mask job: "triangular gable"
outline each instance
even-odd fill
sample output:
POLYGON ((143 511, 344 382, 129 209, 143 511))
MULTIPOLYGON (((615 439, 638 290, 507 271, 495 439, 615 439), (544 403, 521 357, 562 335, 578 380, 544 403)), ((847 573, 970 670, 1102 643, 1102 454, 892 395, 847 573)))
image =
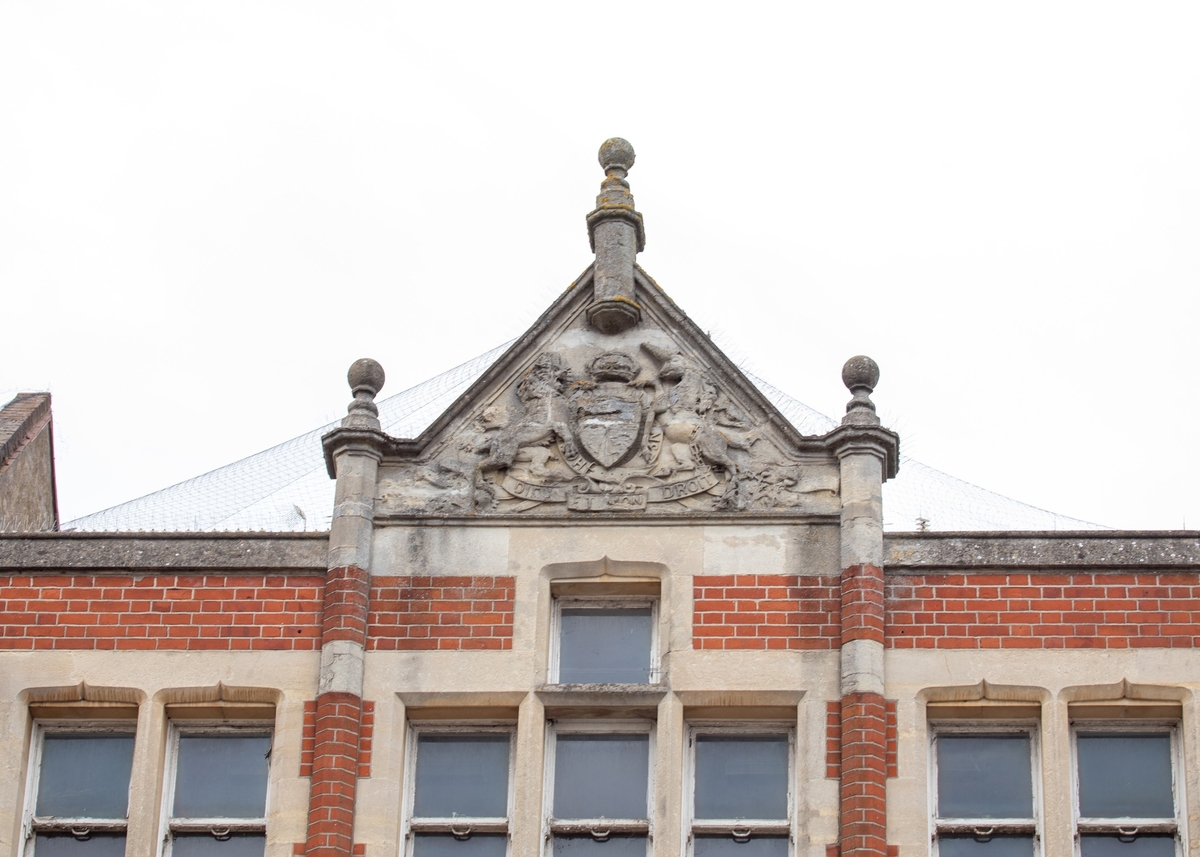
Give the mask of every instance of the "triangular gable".
POLYGON ((594 297, 591 265, 461 397, 416 439, 391 439, 381 465, 377 516, 550 515, 595 512, 642 516, 711 513, 833 514, 837 513, 838 465, 823 437, 804 437, 640 267, 634 271, 641 319, 633 328, 614 334, 596 332, 585 317, 594 297))
POLYGON ((383 382, 383 368, 371 360, 358 360, 348 375, 355 397, 341 428, 324 437, 327 465, 334 476, 336 450, 360 441, 376 449, 379 460, 375 517, 524 516, 838 515, 840 472, 836 450, 863 443, 885 459, 883 479, 895 473, 898 450, 895 434, 880 429, 869 395, 879 371, 870 358, 854 357, 843 370, 843 379, 854 394, 842 426, 822 437, 803 437, 722 352, 634 262, 646 239, 627 179, 635 151, 626 140, 611 138, 601 146, 598 159, 606 175, 587 223, 596 261, 484 375, 417 439, 394 439, 382 434, 373 399, 383 382))

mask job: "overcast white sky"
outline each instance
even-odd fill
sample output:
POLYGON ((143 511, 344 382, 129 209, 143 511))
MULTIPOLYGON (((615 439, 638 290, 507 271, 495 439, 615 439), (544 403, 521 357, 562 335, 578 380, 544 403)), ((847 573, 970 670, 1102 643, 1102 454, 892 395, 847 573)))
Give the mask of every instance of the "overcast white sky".
POLYGON ((639 158, 629 178, 648 231, 641 265, 742 364, 805 403, 837 417, 848 397, 838 375, 846 357, 866 352, 883 367, 875 399, 907 454, 953 475, 1065 515, 1126 528, 1200 527, 1197 379, 1200 255, 1200 4, 1079 2, 698 4, 170 2, 8 2, 0 13, 0 401, 23 389, 53 391, 60 510, 64 521, 133 498, 279 443, 345 413, 347 365, 364 354, 383 362, 390 395, 519 334, 590 261, 584 218, 600 185, 596 147, 613 134, 631 140, 639 158))

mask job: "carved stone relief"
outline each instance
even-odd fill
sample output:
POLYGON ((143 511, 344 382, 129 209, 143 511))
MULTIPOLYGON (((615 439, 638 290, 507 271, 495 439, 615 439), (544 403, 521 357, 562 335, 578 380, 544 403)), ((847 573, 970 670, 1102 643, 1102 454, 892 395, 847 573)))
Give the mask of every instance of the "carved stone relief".
POLYGON ((721 387, 710 371, 679 351, 643 342, 636 351, 596 350, 571 366, 559 351, 542 351, 515 385, 458 432, 431 460, 386 469, 378 494, 385 510, 421 514, 479 514, 524 512, 610 512, 767 511, 786 510, 833 498, 839 488, 835 469, 805 467, 783 459, 721 387))

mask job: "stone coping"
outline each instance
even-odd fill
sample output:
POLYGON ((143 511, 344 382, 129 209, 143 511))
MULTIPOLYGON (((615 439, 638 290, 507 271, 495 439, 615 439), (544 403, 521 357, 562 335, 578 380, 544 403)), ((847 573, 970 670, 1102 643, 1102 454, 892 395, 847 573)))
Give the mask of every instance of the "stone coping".
POLYGON ((1072 569, 1108 572, 1143 569, 1200 570, 1200 531, 1113 531, 1025 532, 887 533, 884 538, 885 570, 895 573, 921 573, 929 571, 987 572, 999 569, 1057 570, 1072 569))
POLYGON ((327 565, 328 533, 68 533, 0 534, 0 570, 21 571, 127 571, 236 571, 247 570, 325 572, 327 565))

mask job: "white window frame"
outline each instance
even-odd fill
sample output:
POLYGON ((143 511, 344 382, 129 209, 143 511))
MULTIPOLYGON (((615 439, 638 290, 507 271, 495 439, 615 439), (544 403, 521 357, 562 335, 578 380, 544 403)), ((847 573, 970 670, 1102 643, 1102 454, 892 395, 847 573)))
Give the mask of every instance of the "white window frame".
POLYGON ((660 684, 661 678, 659 647, 659 598, 642 595, 614 595, 601 597, 555 596, 552 617, 548 682, 552 684, 560 684, 559 679, 563 608, 586 609, 631 609, 650 608, 651 635, 649 659, 649 677, 646 683, 635 683, 630 686, 647 686, 660 684))
POLYGON ((938 855, 941 835, 964 834, 972 835, 983 841, 993 836, 1006 834, 1031 835, 1033 839, 1033 853, 1036 857, 1042 853, 1044 812, 1041 784, 1041 753, 1038 722, 1023 720, 931 721, 928 759, 930 824, 933 857, 938 855), (1032 818, 943 818, 939 817, 938 796, 937 740, 941 735, 997 735, 1006 734, 1027 734, 1030 738, 1030 753, 1029 766, 1032 788, 1032 818))
MULTIPOLYGON (((26 797, 22 823, 23 854, 27 857, 34 855, 36 839, 39 834, 68 834, 85 839, 94 834, 128 834, 129 791, 126 797, 126 817, 119 819, 81 818, 64 818, 35 815, 39 788, 44 736, 49 733, 90 734, 112 733, 134 736, 136 753, 136 720, 77 721, 73 720, 34 720, 26 782, 26 797)), ((132 788, 134 772, 131 766, 129 792, 132 788)))
POLYGON ((696 835, 729 834, 736 842, 743 842, 756 836, 788 835, 788 854, 794 853, 796 838, 795 822, 796 816, 796 739, 794 727, 770 722, 756 723, 697 723, 689 726, 684 766, 686 807, 684 833, 688 855, 693 854, 696 835), (788 751, 787 786, 787 820, 771 819, 708 819, 698 820, 694 817, 696 776, 695 756, 697 737, 703 735, 729 735, 786 736, 788 751))
POLYGON ((510 854, 512 846, 511 825, 513 811, 516 752, 516 726, 511 723, 409 723, 405 771, 403 817, 401 835, 402 853, 411 857, 415 848, 416 833, 447 833, 464 840, 474 834, 501 833, 506 834, 506 854, 510 854), (416 774, 419 736, 426 734, 437 735, 475 735, 484 733, 507 734, 509 738, 509 762, 507 776, 506 817, 470 817, 436 818, 415 816, 416 774))
POLYGON ((187 721, 180 722, 172 721, 169 730, 160 825, 162 832, 159 853, 162 857, 170 857, 176 834, 207 833, 220 840, 236 834, 266 834, 267 826, 266 809, 269 805, 273 777, 271 769, 274 760, 275 732, 272 722, 261 720, 225 722, 217 724, 187 721), (175 795, 179 741, 182 736, 201 735, 244 735, 249 734, 267 735, 272 739, 266 788, 264 796, 264 816, 255 818, 185 818, 172 816, 175 795))
POLYGON ((601 842, 613 834, 642 834, 646 836, 648 854, 653 851, 654 821, 652 809, 655 804, 655 772, 656 746, 655 723, 644 720, 566 720, 547 722, 545 747, 543 850, 544 855, 553 855, 553 840, 556 835, 577 835, 590 834, 601 842), (555 782, 557 738, 558 734, 646 734, 648 759, 646 818, 613 819, 597 817, 585 818, 558 819, 553 816, 555 782))
POLYGON ((1169 833, 1174 835, 1176 855, 1183 855, 1183 843, 1186 839, 1183 812, 1186 805, 1185 782, 1183 775, 1183 755, 1178 721, 1150 720, 1083 720, 1072 721, 1070 739, 1071 751, 1072 812, 1074 824, 1074 845, 1076 856, 1081 853, 1083 834, 1111 834, 1135 836, 1144 833, 1169 833), (1170 819, 1160 818, 1098 818, 1082 817, 1080 813, 1078 737, 1080 733, 1127 733, 1133 735, 1166 734, 1170 736, 1172 793, 1174 802, 1174 817, 1170 819))

